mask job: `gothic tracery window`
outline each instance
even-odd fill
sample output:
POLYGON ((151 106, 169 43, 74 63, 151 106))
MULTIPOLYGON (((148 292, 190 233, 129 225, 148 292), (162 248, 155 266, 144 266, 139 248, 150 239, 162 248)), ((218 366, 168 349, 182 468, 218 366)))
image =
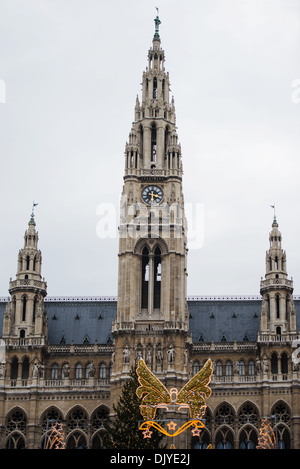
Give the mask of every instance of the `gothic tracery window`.
POLYGON ((86 433, 88 428, 88 421, 86 412, 81 407, 77 407, 71 411, 67 418, 66 423, 66 430, 67 434, 66 443, 67 449, 85 449, 87 446, 87 437, 86 433))
POLYGON ((256 447, 258 443, 258 438, 256 430, 252 427, 251 426, 248 426, 244 427, 240 434, 239 441, 239 449, 256 449, 256 447))
POLYGON ((273 419, 274 425, 273 429, 276 437, 278 449, 290 449, 290 422, 291 416, 290 411, 287 406, 284 402, 280 401, 274 406, 271 411, 273 419))
POLYGON ((6 428, 6 434, 7 438, 6 443, 6 449, 25 449, 25 440, 27 425, 27 419, 23 411, 19 409, 15 409, 8 416, 5 428, 6 428))
POLYGON ((234 417, 233 410, 229 405, 225 404, 222 404, 218 409, 216 414, 215 421, 217 426, 226 425, 232 426, 234 422, 234 417))
POLYGON ((105 448, 105 437, 106 433, 105 424, 107 423, 109 416, 109 409, 104 406, 100 406, 94 413, 91 419, 92 437, 92 449, 100 449, 105 448))
POLYGON ((255 407, 255 406, 250 403, 245 403, 241 408, 238 415, 238 423, 240 427, 241 427, 246 424, 250 424, 256 427, 258 426, 258 422, 259 418, 258 417, 258 413, 255 407))
POLYGON ((63 421, 61 413, 55 408, 49 408, 44 414, 42 418, 41 428, 42 430, 42 448, 45 448, 47 444, 48 439, 51 434, 53 427, 56 424, 62 424, 63 421))
POLYGON ((216 435, 215 448, 218 449, 233 449, 234 445, 234 438, 233 433, 231 429, 225 426, 223 427, 217 431, 216 435))

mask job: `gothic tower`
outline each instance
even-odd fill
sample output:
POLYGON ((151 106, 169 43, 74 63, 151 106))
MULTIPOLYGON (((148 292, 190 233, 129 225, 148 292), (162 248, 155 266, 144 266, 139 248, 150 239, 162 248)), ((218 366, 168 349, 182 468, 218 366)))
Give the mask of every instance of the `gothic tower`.
POLYGON ((260 337, 264 340, 269 340, 273 341, 277 336, 278 339, 287 338, 296 334, 296 315, 294 303, 292 295, 293 291, 293 280, 288 279, 286 258, 286 254, 281 245, 282 238, 275 215, 272 225, 272 230, 269 236, 269 249, 266 253, 266 270, 265 279, 261 281, 260 290, 262 297, 262 307, 260 325, 260 337))
POLYGON ((38 235, 33 210, 31 216, 24 238, 24 247, 19 252, 18 257, 17 272, 15 280, 10 279, 9 290, 11 297, 5 312, 3 326, 3 337, 9 345, 10 343, 32 346, 44 346, 47 339, 47 317, 44 308, 44 299, 47 293, 47 284, 41 276, 42 257, 41 252, 38 248, 38 235))
POLYGON ((115 352, 112 376, 112 384, 117 388, 121 386, 122 380, 128 377, 129 369, 135 365, 138 357, 143 357, 151 370, 166 382, 180 385, 187 377, 187 350, 191 342, 188 335, 188 316, 186 296, 186 260, 187 256, 186 225, 182 187, 182 178, 183 172, 181 150, 176 129, 174 99, 169 96, 170 86, 169 75, 165 69, 165 54, 161 47, 159 31, 160 20, 158 15, 155 19, 155 32, 151 47, 148 53, 148 64, 142 78, 142 100, 136 99, 134 120, 125 149, 124 182, 120 208, 118 288, 117 316, 113 326, 113 334, 115 341, 115 352))

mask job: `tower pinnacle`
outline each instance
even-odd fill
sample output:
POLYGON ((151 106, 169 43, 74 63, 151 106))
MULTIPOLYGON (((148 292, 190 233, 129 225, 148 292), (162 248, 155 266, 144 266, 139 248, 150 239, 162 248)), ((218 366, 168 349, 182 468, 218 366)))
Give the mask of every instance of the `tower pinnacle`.
POLYGON ((159 31, 159 26, 161 23, 161 22, 158 15, 158 9, 156 6, 157 14, 157 15, 155 19, 154 18, 155 25, 155 29, 154 40, 160 40, 159 31))

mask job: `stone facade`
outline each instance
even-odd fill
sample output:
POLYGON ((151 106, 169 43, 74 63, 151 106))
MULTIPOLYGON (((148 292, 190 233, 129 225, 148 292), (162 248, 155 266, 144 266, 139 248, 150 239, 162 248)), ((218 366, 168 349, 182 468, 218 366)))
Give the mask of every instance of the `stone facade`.
MULTIPOLYGON (((293 281, 287 276, 286 254, 281 247, 281 235, 275 215, 269 238, 270 245, 266 255, 266 273, 260 284, 260 295, 256 298, 186 298, 187 256, 186 225, 182 187, 183 167, 181 151, 177 133, 174 99, 169 97, 169 76, 165 69, 165 54, 161 47, 158 16, 155 33, 148 55, 148 65, 142 77, 142 100, 136 99, 134 120, 125 149, 124 182, 120 206, 118 292, 117 299, 77 299, 47 299, 47 285, 41 274, 42 258, 38 245, 35 217, 32 213, 25 235, 23 249, 19 251, 16 279, 9 282, 10 297, 0 302, 0 317, 2 324, 0 383, 0 448, 44 448, 48 442, 46 437, 54 422, 62 422, 67 448, 103 448, 104 423, 118 399, 122 386, 139 357, 143 357, 147 365, 166 386, 180 389, 211 357, 214 369, 211 383, 212 395, 208 400, 204 429, 198 437, 186 432, 176 441, 176 448, 205 448, 210 442, 214 448, 256 448, 262 418, 268 417, 272 423, 279 446, 285 448, 300 448, 299 405, 300 380, 297 353, 297 299, 293 297, 293 281)), ((187 413, 166 411, 165 417, 187 419, 187 413)))

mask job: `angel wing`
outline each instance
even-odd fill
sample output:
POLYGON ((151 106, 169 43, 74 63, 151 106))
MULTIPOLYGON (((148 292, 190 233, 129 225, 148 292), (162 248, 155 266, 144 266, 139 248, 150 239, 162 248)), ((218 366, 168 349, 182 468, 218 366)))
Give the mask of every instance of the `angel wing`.
POLYGON ((138 380, 140 384, 136 391, 137 396, 140 398, 145 394, 142 400, 143 404, 139 407, 142 415, 144 419, 149 420, 153 420, 155 417, 157 407, 165 407, 171 403, 171 398, 170 394, 166 388, 161 382, 149 369, 146 365, 143 359, 139 359, 138 366, 136 371, 138 376, 138 380))
POLYGON ((211 394, 211 389, 207 386, 210 382, 213 370, 212 365, 212 361, 209 359, 202 368, 179 392, 176 399, 176 404, 182 404, 181 408, 182 407, 189 407, 190 413, 190 417, 193 419, 198 419, 202 418, 205 412, 206 408, 206 402, 204 398, 208 398, 211 394))

